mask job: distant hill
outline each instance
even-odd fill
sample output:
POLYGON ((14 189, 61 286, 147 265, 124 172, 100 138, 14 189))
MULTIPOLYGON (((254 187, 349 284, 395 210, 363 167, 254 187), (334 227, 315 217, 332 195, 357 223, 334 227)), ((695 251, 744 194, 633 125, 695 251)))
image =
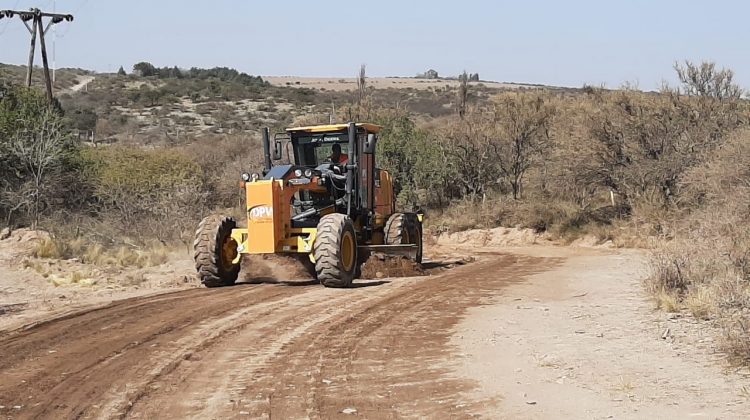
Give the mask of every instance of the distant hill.
MULTIPOLYGON (((266 76, 265 80, 276 86, 303 87, 319 90, 327 90, 340 91, 357 89, 357 78, 298 77, 294 76, 266 76)), ((460 83, 457 78, 448 79, 444 78, 431 79, 411 77, 367 77, 368 86, 378 89, 407 89, 428 90, 447 87, 456 88, 460 83)), ((469 82, 473 85, 481 85, 489 89, 547 88, 553 88, 548 86, 517 83, 510 83, 487 81, 469 82)))
MULTIPOLYGON (((79 76, 89 75, 91 72, 82 69, 68 68, 61 68, 54 71, 55 81, 52 88, 56 91, 68 89, 77 84, 79 76)), ((4 81, 14 83, 21 84, 25 83, 26 77, 27 66, 4 64, 0 63, 0 82, 4 81)), ((32 85, 44 86, 44 75, 42 67, 35 66, 32 75, 32 85)))
MULTIPOLYGON (((55 95, 61 101, 66 112, 83 135, 96 141, 113 142, 125 141, 146 144, 187 141, 195 136, 255 133, 265 125, 279 130, 296 122, 328 122, 331 113, 355 102, 357 86, 354 78, 317 78, 284 76, 268 77, 251 76, 228 68, 199 69, 157 68, 145 62, 137 65, 137 71, 129 74, 97 73, 81 69, 60 69, 56 71, 55 95)), ((455 113, 459 82, 454 79, 382 78, 367 78, 368 99, 373 105, 396 106, 426 118, 433 118, 455 113)), ((471 82, 470 101, 481 104, 502 91, 540 87, 513 83, 471 82)), ((0 82, 25 83, 26 66, 0 64, 0 82)), ((41 69, 35 68, 33 85, 44 87, 41 69)))

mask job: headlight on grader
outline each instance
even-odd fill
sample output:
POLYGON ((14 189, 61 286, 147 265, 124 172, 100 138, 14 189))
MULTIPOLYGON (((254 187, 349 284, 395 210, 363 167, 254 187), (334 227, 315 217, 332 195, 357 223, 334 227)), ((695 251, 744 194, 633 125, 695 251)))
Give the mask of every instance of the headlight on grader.
POLYGON ((252 179, 251 178, 250 174, 246 173, 242 173, 241 177, 243 181, 248 182, 252 179))
POLYGON ((294 172, 295 177, 300 178, 303 176, 303 171, 300 169, 296 169, 294 172))
POLYGON ((313 173, 312 169, 308 168, 307 168, 304 173, 304 176, 308 178, 312 178, 313 173))

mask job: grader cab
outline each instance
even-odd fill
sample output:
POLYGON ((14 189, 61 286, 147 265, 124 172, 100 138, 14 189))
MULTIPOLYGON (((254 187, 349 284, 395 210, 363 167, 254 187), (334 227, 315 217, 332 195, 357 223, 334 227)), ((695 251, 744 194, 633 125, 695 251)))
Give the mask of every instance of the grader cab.
POLYGON ((234 218, 215 215, 206 217, 199 225, 194 246, 196 267, 202 283, 208 287, 232 285, 238 278, 242 254, 295 254, 308 258, 313 265, 316 277, 326 287, 349 287, 361 271, 361 266, 373 252, 408 256, 418 262, 422 260, 422 213, 396 212, 392 177, 388 172, 377 167, 376 148, 380 127, 366 122, 291 128, 271 143, 269 129, 264 129, 262 135, 265 165, 262 173, 242 174, 247 220, 246 227, 238 227, 234 218))

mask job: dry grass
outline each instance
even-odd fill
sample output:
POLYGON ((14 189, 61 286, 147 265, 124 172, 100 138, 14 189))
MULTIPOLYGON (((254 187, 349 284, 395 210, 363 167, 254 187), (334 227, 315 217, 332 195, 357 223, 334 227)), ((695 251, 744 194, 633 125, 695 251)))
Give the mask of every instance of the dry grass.
POLYGON ((614 389, 617 391, 629 394, 633 391, 636 387, 634 383, 631 379, 621 375, 618 379, 618 383, 616 385, 614 389))
POLYGON ((427 224, 433 233, 456 232, 472 229, 487 229, 499 226, 516 227, 533 229, 536 233, 547 233, 553 239, 558 239, 568 243, 587 235, 596 237, 599 243, 611 240, 616 242, 620 231, 616 224, 598 220, 588 211, 577 207, 572 203, 560 201, 546 203, 534 200, 524 201, 508 199, 494 199, 481 202, 465 201, 457 202, 440 212, 428 213, 427 224))
POLYGON ((665 290, 661 290, 653 294, 654 298, 657 308, 663 310, 667 312, 674 313, 680 312, 682 307, 680 300, 680 298, 676 293, 665 290))
POLYGON ((121 280, 120 283, 121 286, 137 286, 145 282, 146 280, 144 273, 140 272, 135 273, 126 275, 124 280, 121 280))
POLYGON ((701 285, 690 290, 684 300, 684 307, 690 312, 694 318, 704 320, 709 320, 713 311, 716 306, 716 300, 714 292, 711 288, 705 285, 701 285))
POLYGON ((68 258, 67 250, 65 247, 65 243, 51 238, 46 238, 39 242, 33 252, 33 256, 38 258, 55 259, 64 259, 68 258))
POLYGON ((133 267, 141 268, 162 265, 168 261, 170 248, 158 243, 153 243, 141 248, 122 246, 114 248, 107 248, 98 243, 89 243, 80 237, 70 240, 55 238, 49 238, 40 242, 32 253, 34 257, 48 259, 76 259, 85 264, 91 264, 100 266, 133 267))
POLYGON ((541 355, 539 354, 533 354, 532 356, 539 367, 542 367, 556 369, 558 369, 563 365, 557 357, 546 354, 541 355))

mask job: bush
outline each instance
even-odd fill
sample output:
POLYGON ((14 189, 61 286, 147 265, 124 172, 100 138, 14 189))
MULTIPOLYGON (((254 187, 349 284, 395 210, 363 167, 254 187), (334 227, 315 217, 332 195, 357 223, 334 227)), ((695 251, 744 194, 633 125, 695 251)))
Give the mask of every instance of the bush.
POLYGON ((689 310, 699 318, 715 318, 724 330, 724 348, 735 361, 750 362, 750 240, 750 233, 747 228, 750 218, 750 187, 746 181, 750 176, 750 131, 742 130, 729 137, 726 142, 708 155, 703 163, 687 170, 679 184, 682 195, 680 204, 684 209, 682 216, 674 222, 671 230, 665 233, 672 239, 656 251, 652 259, 653 275, 646 284, 650 291, 674 295, 680 306, 689 310))
POLYGON ((165 241, 179 238, 187 242, 199 218, 208 211, 211 204, 204 200, 207 196, 203 183, 203 173, 200 165, 183 153, 172 149, 162 149, 144 150, 120 147, 87 149, 83 155, 86 177, 92 187, 96 213, 116 224, 123 231, 142 241, 150 237, 165 241))
POLYGON ((41 91, 20 87, 4 86, 0 85, 0 192, 0 215, 6 224, 38 224, 41 216, 49 212, 54 208, 64 208, 66 203, 76 201, 74 196, 68 196, 75 185, 71 184, 76 174, 75 160, 78 153, 78 146, 64 123, 62 111, 57 103, 49 106, 45 97, 41 91))

